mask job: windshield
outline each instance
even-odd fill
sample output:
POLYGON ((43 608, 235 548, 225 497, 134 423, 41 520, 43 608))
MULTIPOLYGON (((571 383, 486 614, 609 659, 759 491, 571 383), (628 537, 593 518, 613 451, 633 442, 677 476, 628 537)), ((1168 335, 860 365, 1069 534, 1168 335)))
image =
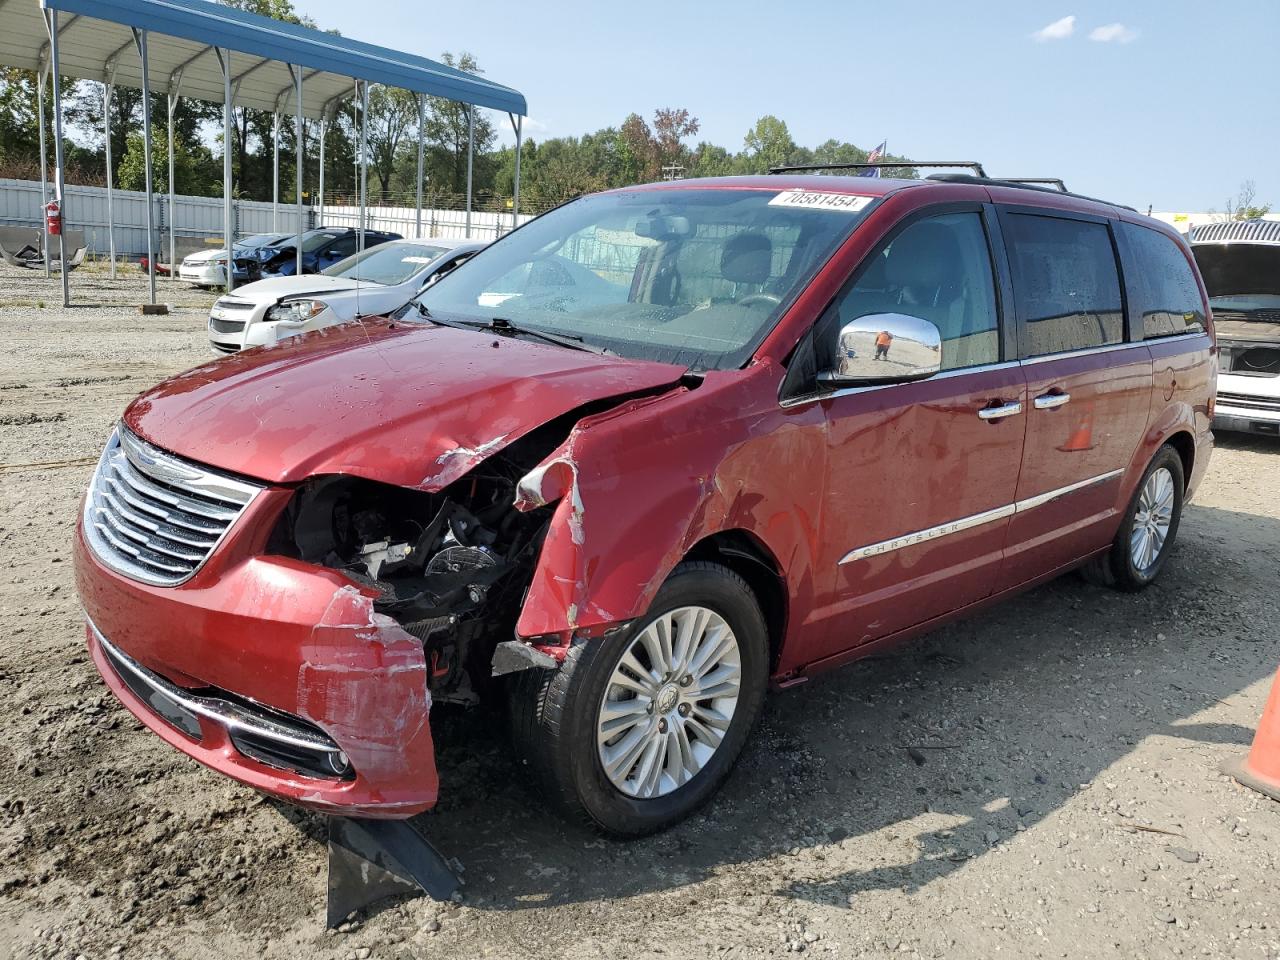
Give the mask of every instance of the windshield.
POLYGON ((788 190, 672 188, 616 192, 582 198, 536 219, 485 249, 420 295, 418 302, 440 318, 491 322, 497 317, 516 325, 572 337, 624 356, 675 363, 697 369, 727 369, 744 363, 787 306, 858 223, 871 198, 788 190))
POLYGON ((340 234, 335 232, 321 231, 304 237, 302 243, 302 250, 306 253, 312 253, 333 242, 339 239, 340 234))
POLYGON ((327 276, 350 278, 385 285, 395 285, 406 281, 446 251, 446 247, 424 243, 400 243, 392 242, 373 247, 342 260, 321 272, 327 276))

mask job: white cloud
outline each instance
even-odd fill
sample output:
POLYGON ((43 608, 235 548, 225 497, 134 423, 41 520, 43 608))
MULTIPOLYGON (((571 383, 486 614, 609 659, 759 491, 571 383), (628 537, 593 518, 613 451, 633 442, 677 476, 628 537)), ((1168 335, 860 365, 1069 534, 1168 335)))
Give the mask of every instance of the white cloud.
POLYGON ((1088 36, 1091 41, 1106 43, 1115 42, 1124 44, 1131 42, 1137 38, 1139 32, 1120 23, 1111 23, 1094 28, 1088 36))
POLYGON ((1068 15, 1047 25, 1030 36, 1038 42, 1044 42, 1069 38, 1074 33, 1076 17, 1072 15, 1068 15))

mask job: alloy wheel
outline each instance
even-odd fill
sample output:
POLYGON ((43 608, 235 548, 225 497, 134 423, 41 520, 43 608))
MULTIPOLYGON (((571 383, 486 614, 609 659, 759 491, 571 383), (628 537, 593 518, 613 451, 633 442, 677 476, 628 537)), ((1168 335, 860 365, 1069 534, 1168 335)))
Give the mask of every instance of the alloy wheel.
POLYGON ((1152 568, 1161 555, 1168 537, 1172 521, 1175 498, 1175 488, 1173 476, 1167 468, 1161 466, 1150 474, 1141 492, 1130 535, 1130 555, 1135 569, 1144 573, 1152 568))
POLYGON ((697 775, 715 755, 728 730, 738 703, 742 679, 741 653, 733 630, 719 614, 703 606, 684 606, 659 615, 634 637, 620 658, 606 686, 598 714, 597 735, 599 758, 607 778, 622 793, 641 799, 652 799, 672 793, 697 775))

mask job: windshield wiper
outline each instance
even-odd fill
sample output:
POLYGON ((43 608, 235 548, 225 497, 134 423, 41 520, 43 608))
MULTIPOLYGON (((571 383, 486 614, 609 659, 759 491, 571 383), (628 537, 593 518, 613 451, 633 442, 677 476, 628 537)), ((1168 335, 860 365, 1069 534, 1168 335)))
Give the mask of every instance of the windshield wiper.
POLYGON ((488 322, 476 324, 477 328, 488 329, 500 334, 519 336, 527 336, 540 339, 546 342, 599 355, 608 355, 612 353, 607 349, 585 341, 581 336, 553 333, 535 328, 517 326, 505 318, 495 317, 488 322))
POLYGON ((432 323, 453 328, 488 331, 509 336, 526 336, 542 340, 556 345, 600 355, 616 355, 606 348, 586 342, 581 336, 558 334, 527 327, 520 327, 503 318, 496 318, 486 321, 479 321, 455 319, 445 319, 435 315, 421 302, 414 300, 409 303, 416 308, 420 316, 432 323))

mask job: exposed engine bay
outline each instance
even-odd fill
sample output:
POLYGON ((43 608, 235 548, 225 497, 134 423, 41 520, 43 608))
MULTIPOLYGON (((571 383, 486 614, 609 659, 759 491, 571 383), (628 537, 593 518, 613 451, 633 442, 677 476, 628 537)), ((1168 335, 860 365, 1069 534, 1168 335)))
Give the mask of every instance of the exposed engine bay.
POLYGON ((490 662, 498 644, 513 639, 515 624, 552 511, 547 507, 522 513, 513 507, 516 483, 553 445, 535 435, 537 431, 491 457, 443 491, 432 494, 345 476, 324 476, 308 482, 293 499, 272 536, 271 551, 339 570, 382 594, 373 604, 376 611, 390 616, 423 642, 430 670, 432 700, 472 705, 490 672, 490 662))

